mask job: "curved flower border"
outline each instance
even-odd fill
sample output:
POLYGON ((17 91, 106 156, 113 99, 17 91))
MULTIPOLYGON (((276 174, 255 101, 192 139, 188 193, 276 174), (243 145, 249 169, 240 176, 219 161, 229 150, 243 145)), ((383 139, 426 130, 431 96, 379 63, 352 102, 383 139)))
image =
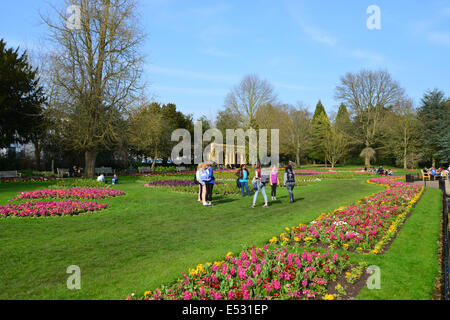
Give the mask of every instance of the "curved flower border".
POLYGON ((14 198, 8 201, 22 200, 45 199, 45 198, 58 199, 102 199, 111 197, 115 197, 125 195, 123 191, 119 190, 109 189, 83 188, 72 188, 68 189, 45 189, 30 191, 25 191, 20 193, 14 198))
MULTIPOLYGON (((398 181, 403 177, 388 178, 385 177, 381 178, 375 178, 367 180, 367 183, 385 186, 386 190, 372 194, 360 200, 354 205, 341 207, 330 213, 323 213, 316 219, 307 225, 303 224, 290 228, 285 228, 285 232, 281 233, 279 237, 275 236, 270 239, 269 244, 278 243, 282 245, 301 243, 307 247, 312 246, 321 246, 328 245, 329 249, 340 248, 346 250, 355 249, 357 252, 365 254, 379 254, 383 253, 383 248, 393 240, 397 234, 399 228, 405 221, 412 207, 418 202, 424 191, 424 187, 398 181), (386 219, 386 221, 393 220, 390 224, 389 227, 385 226, 385 232, 380 234, 377 228, 383 229, 383 225, 371 226, 367 228, 374 228, 368 231, 368 235, 375 236, 380 235, 379 241, 372 244, 369 243, 375 237, 369 237, 369 242, 366 238, 367 234, 359 235, 356 231, 346 232, 343 236, 343 230, 345 230, 347 223, 339 219, 340 215, 348 211, 351 218, 360 218, 359 213, 366 214, 363 210, 367 208, 374 209, 378 209, 379 220, 386 219), (411 196, 407 203, 402 201, 402 196, 406 197, 411 196), (327 228, 326 222, 334 221, 331 226, 327 228), (408 194, 400 193, 406 190, 410 193, 408 194), (371 249, 362 249, 367 246, 371 246, 371 249), (368 204, 377 206, 372 208, 368 204), (347 240, 351 241, 341 244, 347 240), (340 233, 340 237, 335 235, 340 233), (354 239, 354 243, 350 242, 354 239)), ((375 215, 368 210, 370 214, 375 215)))
POLYGON ((68 200, 63 201, 37 202, 27 202, 19 204, 9 204, 5 206, 0 206, 0 217, 8 218, 9 217, 41 217, 58 216, 77 215, 83 213, 104 209, 109 205, 96 202, 87 202, 68 200))

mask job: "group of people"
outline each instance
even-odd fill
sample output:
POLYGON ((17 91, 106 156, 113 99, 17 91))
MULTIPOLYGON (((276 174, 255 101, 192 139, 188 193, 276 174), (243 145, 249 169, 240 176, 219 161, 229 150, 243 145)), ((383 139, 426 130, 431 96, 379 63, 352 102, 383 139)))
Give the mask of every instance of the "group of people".
MULTIPOLYGON (((260 162, 258 161, 256 165, 255 175, 251 181, 254 192, 252 208, 255 208, 257 199, 259 194, 262 194, 264 201, 263 207, 269 207, 266 191, 266 184, 270 183, 271 189, 271 200, 276 202, 277 192, 277 188, 280 184, 277 166, 273 166, 270 172, 263 170, 260 162)), ((205 206, 212 206, 212 193, 215 181, 214 174, 214 162, 206 162, 198 165, 194 180, 195 184, 199 185, 198 200, 200 202, 205 206)), ((237 179, 237 185, 241 190, 242 197, 251 196, 249 185, 250 174, 246 164, 242 164, 236 173, 237 179)), ((284 179, 284 183, 289 193, 290 202, 293 203, 295 201, 293 192, 295 185, 295 174, 291 165, 288 165, 285 170, 284 179)))
POLYGON ((205 162, 198 165, 194 180, 194 183, 199 185, 198 200, 200 202, 205 206, 212 207, 212 194, 215 181, 214 172, 214 168, 213 170, 215 164, 212 162, 205 162))
MULTIPOLYGON (((257 162, 255 173, 252 181, 252 185, 254 192, 252 208, 255 208, 257 197, 261 193, 264 199, 265 203, 262 207, 268 207, 268 201, 266 193, 266 184, 270 183, 271 189, 271 200, 276 202, 277 188, 280 184, 278 173, 278 166, 272 166, 270 173, 263 172, 262 167, 260 162, 257 162)), ((249 172, 245 164, 242 164, 240 170, 236 174, 238 178, 237 183, 238 187, 240 187, 242 196, 245 197, 246 195, 251 196, 248 183, 249 177, 249 172)), ((295 186, 295 174, 291 165, 286 167, 284 177, 284 184, 289 192, 290 202, 293 203, 294 199, 293 190, 295 186)))
POLYGON ((377 169, 373 168, 369 168, 365 167, 365 170, 366 172, 375 173, 379 175, 390 176, 394 175, 393 174, 393 170, 391 169, 384 169, 383 166, 381 166, 377 169))
POLYGON ((73 167, 69 169, 69 176, 72 177, 82 177, 83 171, 83 169, 74 165, 73 167))
MULTIPOLYGON (((100 182, 107 183, 105 177, 105 176, 102 172, 97 178, 97 182, 100 182)), ((115 173, 113 177, 112 178, 112 182, 111 180, 112 185, 117 185, 118 183, 118 177, 115 173)))
POLYGON ((433 165, 431 168, 428 169, 426 166, 423 170, 424 171, 422 172, 427 173, 431 175, 429 176, 436 177, 448 176, 450 172, 450 164, 449 166, 446 170, 441 167, 436 170, 433 165))

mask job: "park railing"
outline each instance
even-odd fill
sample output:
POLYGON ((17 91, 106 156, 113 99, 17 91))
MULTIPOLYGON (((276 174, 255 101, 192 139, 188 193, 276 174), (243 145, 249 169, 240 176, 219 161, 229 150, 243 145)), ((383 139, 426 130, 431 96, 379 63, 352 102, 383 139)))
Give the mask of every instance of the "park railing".
POLYGON ((450 300, 450 257, 449 240, 450 236, 449 223, 449 216, 448 209, 449 211, 450 188, 450 184, 445 181, 440 181, 439 184, 440 189, 443 191, 443 263, 444 283, 444 287, 443 298, 446 300, 450 300))

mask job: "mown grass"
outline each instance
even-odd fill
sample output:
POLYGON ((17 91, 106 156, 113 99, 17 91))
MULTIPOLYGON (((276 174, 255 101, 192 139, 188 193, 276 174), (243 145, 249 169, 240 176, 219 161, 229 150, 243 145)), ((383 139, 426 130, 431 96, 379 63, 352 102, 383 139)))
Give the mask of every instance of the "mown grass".
POLYGON ((398 236, 387 253, 381 256, 371 257, 365 260, 371 265, 377 265, 381 271, 381 290, 369 290, 366 286, 357 299, 372 300, 429 300, 433 298, 435 281, 439 274, 440 267, 437 256, 442 206, 441 191, 436 189, 427 189, 423 196, 402 228, 398 236))
MULTIPOLYGON (((194 195, 176 193, 160 190, 143 188, 143 183, 134 178, 121 178, 119 188, 127 192, 126 196, 100 201, 111 205, 109 209, 95 213, 74 217, 30 218, 16 218, 0 219, 0 299, 122 299, 133 292, 139 293, 176 280, 183 271, 200 263, 221 259, 229 251, 236 252, 246 246, 253 245, 262 246, 274 235, 278 234, 287 226, 310 222, 323 212, 353 203, 363 197, 382 188, 377 186, 366 184, 364 179, 344 180, 326 180, 295 189, 296 202, 290 205, 286 189, 279 189, 279 199, 268 208, 262 208, 262 196, 257 203, 258 207, 251 210, 251 199, 238 196, 217 196, 214 200, 215 207, 206 208, 199 205, 194 195), (81 269, 81 290, 67 290, 66 285, 66 268, 71 265, 78 265, 81 269)), ((0 184, 0 202, 1 206, 20 191, 42 188, 45 184, 0 184)))

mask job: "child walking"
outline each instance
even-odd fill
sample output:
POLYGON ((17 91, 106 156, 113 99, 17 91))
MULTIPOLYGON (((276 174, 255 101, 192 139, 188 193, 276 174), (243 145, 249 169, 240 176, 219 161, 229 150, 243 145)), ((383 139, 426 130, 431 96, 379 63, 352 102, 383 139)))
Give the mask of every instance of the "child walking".
POLYGON ((272 170, 270 173, 271 192, 271 200, 276 200, 276 193, 277 187, 279 183, 278 174, 278 170, 276 166, 274 166, 273 165, 272 170))

